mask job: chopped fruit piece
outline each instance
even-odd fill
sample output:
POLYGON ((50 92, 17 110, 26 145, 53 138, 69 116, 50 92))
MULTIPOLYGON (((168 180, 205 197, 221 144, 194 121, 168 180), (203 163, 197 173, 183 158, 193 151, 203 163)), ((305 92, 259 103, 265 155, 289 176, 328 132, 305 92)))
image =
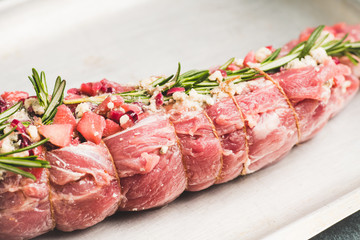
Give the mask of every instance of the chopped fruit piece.
POLYGON ((20 146, 21 148, 26 147, 30 145, 31 145, 31 141, 29 137, 28 136, 24 134, 20 134, 19 136, 20 142, 20 146))
POLYGON ((123 111, 117 110, 112 110, 114 111, 110 111, 108 115, 108 118, 112 120, 117 123, 119 123, 119 121, 121 117, 121 116, 125 114, 123 111))
POLYGON ((81 85, 80 89, 81 93, 91 96, 95 96, 99 93, 102 86, 103 85, 99 82, 88 82, 90 83, 85 83, 81 84, 81 85))
POLYGON ((102 86, 101 88, 101 92, 106 93, 119 93, 133 90, 133 87, 129 86, 123 86, 118 83, 110 81, 106 79, 104 79, 100 81, 100 82, 102 86))
POLYGON ((57 108, 57 112, 54 118, 53 123, 56 124, 70 124, 74 127, 72 128, 75 129, 77 124, 76 120, 71 110, 65 105, 61 105, 57 108))
POLYGON ((223 78, 227 77, 227 74, 225 70, 221 69, 219 69, 219 66, 218 68, 214 69, 216 68, 211 68, 209 71, 209 73, 210 75, 216 72, 217 71, 219 71, 221 73, 222 77, 225 77, 223 78))
POLYGON ((53 124, 51 125, 43 125, 39 127, 39 133, 46 138, 49 138, 49 141, 53 144, 59 147, 63 147, 68 146, 71 142, 73 131, 73 126, 70 124, 53 124))
POLYGON ((17 131, 21 133, 26 133, 26 128, 19 120, 15 119, 13 119, 10 125, 11 125, 12 128, 17 127, 16 130, 17 131))
POLYGON ((39 146, 33 149, 29 150, 29 155, 32 156, 32 155, 41 156, 43 152, 43 146, 41 146, 43 145, 39 146))
POLYGON ((237 71, 241 69, 239 66, 233 63, 232 63, 228 66, 227 70, 233 71, 237 71))
POLYGON ((336 65, 340 64, 340 59, 337 57, 332 57, 333 60, 336 65))
POLYGON ((79 122, 77 126, 77 129, 82 135, 86 140, 93 142, 96 144, 100 144, 102 136, 106 125, 105 118, 92 112, 85 112, 79 122))
POLYGON ((0 113, 1 113, 6 110, 8 109, 7 103, 1 98, 3 97, 0 97, 0 113))
POLYGON ((163 105, 164 101, 164 99, 162 93, 158 93, 155 98, 156 107, 157 106, 159 106, 163 105))
POLYGON ((124 105, 124 101, 122 97, 117 95, 113 95, 106 98, 94 111, 96 113, 101 115, 105 115, 108 112, 115 108, 120 107, 123 103, 124 105))
POLYGON ((221 69, 217 70, 220 71, 221 74, 224 78, 227 77, 227 74, 225 70, 221 69))
POLYGON ((120 131, 121 129, 120 125, 117 123, 109 119, 106 119, 106 126, 103 133, 103 137, 106 137, 114 134, 120 131))
POLYGON ((123 115, 121 117, 119 121, 120 126, 124 129, 128 128, 134 125, 134 123, 139 119, 138 114, 131 110, 129 110, 123 115))
POLYGON ((246 56, 244 59, 243 64, 243 65, 247 67, 248 65, 248 63, 256 63, 255 55, 254 51, 250 51, 246 56))
POLYGON ((29 97, 29 94, 25 92, 21 91, 13 91, 11 92, 5 92, 0 96, 7 102, 20 102, 18 101, 23 100, 29 97))
POLYGON ((138 114, 131 110, 130 110, 125 113, 125 114, 129 116, 129 117, 132 121, 133 122, 135 123, 138 119, 138 114))
POLYGON ((138 105, 134 104, 125 104, 121 106, 124 110, 125 112, 132 111, 136 113, 136 114, 140 114, 142 112, 142 108, 138 105))
POLYGON ((176 92, 184 92, 185 90, 185 88, 181 87, 176 87, 172 88, 168 90, 166 95, 169 96, 176 92))
POLYGON ((274 52, 276 49, 272 47, 274 46, 270 45, 265 47, 270 50, 272 52, 274 52))
POLYGON ((68 94, 72 94, 81 95, 80 89, 76 88, 72 88, 68 90, 67 93, 68 94))

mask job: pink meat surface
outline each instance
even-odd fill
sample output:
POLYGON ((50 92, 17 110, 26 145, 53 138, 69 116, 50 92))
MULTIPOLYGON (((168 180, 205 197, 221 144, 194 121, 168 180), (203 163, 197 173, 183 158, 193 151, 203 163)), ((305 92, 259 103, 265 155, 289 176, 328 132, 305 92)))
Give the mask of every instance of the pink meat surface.
POLYGON ((215 183, 223 183, 233 179, 240 175, 243 168, 243 164, 247 161, 247 157, 245 143, 244 123, 241 119, 240 113, 235 104, 231 98, 224 98, 219 101, 205 110, 212 121, 216 129, 218 135, 220 139, 223 150, 223 164, 219 178, 219 180, 215 183))
POLYGON ((174 126, 181 145, 181 149, 185 166, 186 168, 188 181, 187 190, 190 191, 198 191, 206 188, 214 184, 218 176, 222 163, 222 150, 220 141, 214 133, 213 126, 207 117, 204 112, 188 111, 176 111, 170 115, 170 119, 174 126))
POLYGON ((249 159, 245 164, 244 174, 253 172, 270 163, 274 162, 281 156, 288 152, 297 141, 298 137, 294 113, 290 108, 286 100, 274 83, 268 80, 262 79, 258 79, 257 81, 246 83, 245 84, 242 94, 236 96, 235 98, 243 112, 248 126, 249 152, 249 159))
POLYGON ((48 169, 37 169, 37 181, 32 180, 9 172, 6 173, 4 180, 0 180, 0 239, 8 240, 17 239, 26 239, 33 238, 39 235, 46 233, 54 228, 54 223, 52 218, 49 197, 48 174, 48 169))
POLYGON ((119 210, 129 210, 136 211, 161 206, 173 200, 177 197, 185 190, 186 184, 186 176, 184 167, 182 161, 182 157, 175 133, 175 129, 170 123, 166 115, 159 114, 155 114, 144 118, 134 126, 104 139, 104 141, 113 157, 118 173, 121 178, 122 190, 124 197, 119 210))
POLYGON ((111 215, 116 212, 121 196, 119 183, 110 154, 104 145, 97 145, 89 142, 75 146, 71 146, 49 152, 46 154, 46 158, 52 166, 50 170, 51 198, 55 216, 56 227, 63 231, 70 231, 87 228, 101 221, 106 217, 111 215))
POLYGON ((358 81, 354 81, 349 68, 342 64, 336 64, 331 59, 322 64, 317 67, 307 67, 299 69, 292 69, 278 73, 273 76, 280 84, 288 97, 292 102, 299 116, 302 136, 302 142, 312 138, 326 123, 334 114, 341 110, 345 104, 354 94, 358 87, 358 81))

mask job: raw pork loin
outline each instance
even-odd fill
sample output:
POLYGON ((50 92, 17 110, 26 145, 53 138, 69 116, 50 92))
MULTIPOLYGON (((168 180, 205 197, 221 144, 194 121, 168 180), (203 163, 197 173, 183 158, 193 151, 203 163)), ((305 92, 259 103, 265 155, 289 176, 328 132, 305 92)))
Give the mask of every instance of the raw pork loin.
POLYGON ((57 228, 63 231, 71 231, 86 228, 95 224, 101 221, 106 217, 112 215, 117 209, 120 199, 120 190, 118 178, 108 150, 102 145, 96 145, 92 143, 84 143, 76 146, 71 146, 49 152, 46 154, 46 158, 51 164, 50 174, 51 196, 51 200, 54 211, 54 216, 57 228))
MULTIPOLYGON (((38 178, 34 181, 8 172, 4 180, 0 180, 0 239, 28 239, 49 231, 55 227, 64 231, 71 231, 92 226, 117 211, 136 211, 162 206, 174 200, 184 191, 198 191, 209 187, 214 184, 224 183, 241 175, 249 174, 277 161, 289 152, 295 144, 309 140, 325 125, 328 120, 340 111, 359 89, 360 68, 351 64, 347 58, 327 58, 321 65, 289 69, 281 68, 279 72, 251 81, 239 83, 235 94, 226 91, 225 97, 219 98, 214 104, 201 109, 174 108, 170 105, 156 113, 150 111, 139 114, 139 120, 129 127, 123 129, 119 124, 107 119, 106 121, 117 129, 114 134, 110 134, 98 145, 89 142, 72 145, 46 153, 46 159, 51 163, 52 169, 31 170, 38 178)), ((336 39, 340 39, 349 31, 349 40, 360 41, 360 25, 351 27, 344 24, 339 24, 324 29, 333 34, 336 39)), ((120 85, 103 80, 93 92, 90 87, 88 96, 95 96, 101 91, 112 92, 116 89, 123 89, 120 85)), ((314 29, 308 29, 300 35, 299 39, 290 42, 282 50, 281 57, 298 43, 307 39, 314 29)), ((78 98, 80 92, 76 89, 71 91, 70 99, 78 98)), ((127 111, 133 114, 139 107, 126 105, 127 111)))

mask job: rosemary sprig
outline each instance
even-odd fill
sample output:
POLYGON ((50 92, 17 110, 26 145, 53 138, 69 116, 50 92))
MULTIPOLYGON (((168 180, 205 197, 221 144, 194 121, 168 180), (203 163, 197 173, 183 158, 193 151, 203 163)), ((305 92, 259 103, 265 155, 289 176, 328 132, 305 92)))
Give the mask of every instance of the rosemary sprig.
MULTIPOLYGON (((59 77, 56 80, 53 92, 51 96, 48 93, 48 91, 45 74, 44 72, 39 73, 34 69, 32 69, 32 77, 29 78, 35 90, 39 104, 45 108, 45 111, 42 117, 43 124, 50 124, 56 113, 58 107, 63 101, 66 82, 59 77)), ((19 167, 42 168, 49 168, 50 164, 46 161, 39 159, 38 156, 18 157, 10 156, 14 154, 28 151, 46 143, 50 139, 44 139, 29 146, 12 151, 0 154, 0 169, 2 169, 13 172, 32 179, 36 180, 35 176, 32 174, 19 168, 19 167)), ((24 105, 20 102, 0 114, 0 131, 5 131, 3 130, 11 124, 8 121, 10 116, 11 116, 21 109, 24 105)), ((15 131, 17 127, 15 127, 5 134, 0 135, 0 140, 3 140, 15 131)), ((29 125, 28 121, 25 125, 29 125)))
POLYGON ((4 153, 0 153, 0 157, 9 155, 18 153, 30 150, 35 148, 39 146, 44 144, 45 143, 50 139, 47 138, 45 139, 44 139, 40 141, 26 147, 25 147, 18 149, 17 149, 13 151, 4 153))
POLYGON ((0 124, 2 124, 8 120, 10 116, 11 116, 15 113, 20 110, 20 109, 23 105, 23 103, 21 101, 19 102, 8 109, 1 113, 0 114, 0 124))
MULTIPOLYGON (((301 42, 297 45, 286 55, 282 57, 278 57, 281 51, 281 48, 276 49, 269 57, 259 64, 258 68, 267 73, 271 73, 279 71, 279 69, 291 61, 297 58, 300 59, 310 54, 311 51, 320 47, 324 48, 329 56, 347 56, 355 65, 359 62, 354 56, 360 58, 360 42, 354 42, 346 41, 347 35, 342 38, 343 39, 326 42, 324 41, 328 38, 328 34, 324 36, 321 35, 325 26, 321 25, 315 29, 308 39, 307 41, 301 42)), ((202 94, 209 94, 213 88, 220 86, 217 81, 211 81, 209 78, 210 74, 209 70, 191 70, 180 75, 181 64, 179 63, 176 74, 172 75, 167 78, 159 78, 151 83, 151 88, 160 87, 162 95, 166 96, 169 89, 175 87, 183 87, 186 93, 193 89, 202 94)), ((227 75, 223 80, 224 81, 230 80, 235 84, 263 77, 258 71, 250 67, 246 67, 236 71, 226 71, 227 75)), ((152 92, 146 90, 139 87, 138 89, 118 94, 122 96, 126 102, 142 102, 148 105, 152 92)), ((226 70, 230 64, 235 60, 232 58, 219 67, 219 70, 226 70)), ((66 104, 70 104, 78 102, 84 102, 94 99, 85 98, 80 99, 70 100, 72 102, 65 102, 66 104)), ((169 97, 164 97, 165 103, 171 100, 171 96, 169 97)))
POLYGON ((39 159, 38 160, 38 156, 30 156, 28 157, 0 157, 0 163, 16 166, 22 167, 33 168, 50 168, 49 162, 39 159))
POLYGON ((310 36, 308 40, 306 42, 303 48, 298 57, 298 58, 302 58, 309 54, 310 51, 314 46, 325 26, 324 25, 320 25, 322 26, 317 27, 310 36))
POLYGON ((39 75, 37 71, 33 67, 32 72, 33 73, 32 77, 28 77, 32 84, 33 84, 37 97, 39 101, 40 105, 46 108, 48 107, 49 99, 47 86, 45 74, 43 71, 39 75))
POLYGON ((39 74, 33 67, 32 71, 33 75, 28 77, 32 84, 36 93, 40 105, 44 107, 45 111, 42 117, 43 124, 50 124, 55 115, 57 111, 57 107, 62 104, 64 96, 64 92, 66 84, 66 80, 61 80, 60 76, 57 77, 52 95, 51 96, 51 102, 49 99, 48 89, 47 86, 45 74, 43 71, 39 74))
MULTIPOLYGON (((50 168, 50 166, 49 162, 39 159, 38 156, 17 157, 9 156, 16 153, 24 152, 35 148, 45 143, 50 139, 44 139, 40 141, 31 145, 10 152, 2 153, 0 155, 0 169, 2 169, 13 172, 32 179, 35 181, 36 177, 32 174, 19 168, 19 167, 34 168, 50 168)), ((2 136, 1 136, 3 139, 5 135, 9 135, 9 133, 2 136)), ((13 128, 10 132, 11 133, 12 131, 16 129, 17 128, 13 128)))
POLYGON ((57 107, 62 104, 64 96, 64 92, 66 84, 66 82, 65 80, 61 80, 61 78, 59 75, 56 80, 55 86, 53 92, 51 100, 48 106, 45 110, 45 112, 42 118, 42 122, 45 124, 47 124, 51 123, 57 111, 57 107))

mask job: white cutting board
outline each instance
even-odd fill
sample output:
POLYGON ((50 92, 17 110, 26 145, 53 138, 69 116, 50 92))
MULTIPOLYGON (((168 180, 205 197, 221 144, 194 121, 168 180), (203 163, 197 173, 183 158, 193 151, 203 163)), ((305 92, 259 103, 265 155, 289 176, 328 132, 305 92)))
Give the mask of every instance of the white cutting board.
MULTIPOLYGON (((360 23, 359 10, 355 1, 288 1, 284 0, 270 1, 235 1, 198 0, 170 1, 161 0, 113 1, 78 0, 48 1, 43 0, 21 1, 1 0, 0 5, 0 74, 1 90, 31 90, 27 77, 31 72, 32 67, 45 71, 49 83, 58 75, 68 80, 68 88, 77 87, 83 82, 100 80, 105 77, 111 80, 126 83, 133 82, 148 76, 161 73, 170 74, 176 70, 177 62, 181 62, 184 70, 207 67, 223 63, 230 57, 243 57, 249 50, 272 44, 277 47, 298 36, 299 32, 306 27, 345 21, 349 23, 360 23)), ((67 233, 56 231, 43 235, 39 239, 225 239, 304 239, 312 236, 352 213, 360 209, 360 123, 360 98, 359 93, 346 109, 334 119, 312 140, 297 147, 279 163, 246 177, 196 193, 185 193, 176 201, 161 209, 132 213, 119 213, 86 230, 67 233)))

